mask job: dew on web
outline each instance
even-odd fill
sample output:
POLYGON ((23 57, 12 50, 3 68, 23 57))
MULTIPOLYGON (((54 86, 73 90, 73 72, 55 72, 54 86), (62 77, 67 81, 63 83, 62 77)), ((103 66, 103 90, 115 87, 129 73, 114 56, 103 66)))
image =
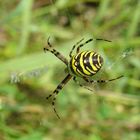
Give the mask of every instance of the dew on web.
POLYGON ((42 75, 47 72, 48 69, 45 65, 44 67, 35 69, 31 71, 23 72, 17 73, 19 72, 13 72, 10 76, 10 82, 13 83, 18 83, 26 79, 28 79, 41 76, 42 75))
POLYGON ((10 76, 10 82, 13 83, 19 83, 20 82, 20 78, 18 74, 19 73, 13 72, 10 76))
POLYGON ((134 51, 134 49, 132 48, 129 48, 125 49, 119 57, 113 62, 110 62, 108 59, 106 63, 107 67, 106 69, 109 70, 111 70, 116 64, 121 62, 122 61, 127 57, 133 55, 134 51))
POLYGON ((124 51, 122 55, 122 58, 124 58, 133 54, 134 53, 134 49, 132 48, 128 48, 125 50, 124 51))

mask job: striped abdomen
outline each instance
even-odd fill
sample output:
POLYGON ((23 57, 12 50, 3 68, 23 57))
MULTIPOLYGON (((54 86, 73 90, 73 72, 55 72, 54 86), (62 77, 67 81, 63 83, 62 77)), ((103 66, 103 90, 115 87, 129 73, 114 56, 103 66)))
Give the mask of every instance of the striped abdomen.
POLYGON ((103 63, 103 59, 100 55, 93 51, 83 51, 72 57, 69 63, 69 69, 72 74, 77 75, 82 77, 85 76, 83 77, 91 76, 95 75, 100 69, 101 68, 103 63))

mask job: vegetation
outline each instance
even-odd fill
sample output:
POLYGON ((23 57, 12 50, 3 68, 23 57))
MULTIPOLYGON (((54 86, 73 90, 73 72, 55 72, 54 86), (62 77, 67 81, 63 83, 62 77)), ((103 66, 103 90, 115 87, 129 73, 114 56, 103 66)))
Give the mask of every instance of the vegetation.
POLYGON ((5 0, 0 2, 0 80, 0 140, 54 140, 52 139, 64 140, 136 140, 140 139, 140 61, 140 1, 138 0, 75 0, 29 0, 5 0), (53 111, 51 104, 51 99, 49 102, 44 98, 51 93, 66 75, 65 70, 65 65, 53 55, 48 52, 44 53, 43 49, 47 44, 47 39, 50 35, 50 44, 68 58, 70 50, 75 43, 82 38, 86 40, 90 38, 104 38, 112 41, 111 43, 102 41, 91 42, 82 48, 84 50, 95 50, 104 57, 104 65, 102 70, 92 78, 97 79, 103 78, 104 79, 114 78, 120 75, 125 75, 121 79, 105 84, 86 85, 93 89, 93 93, 77 85, 71 80, 60 92, 57 98, 56 108, 61 118, 60 121, 56 116, 53 111))

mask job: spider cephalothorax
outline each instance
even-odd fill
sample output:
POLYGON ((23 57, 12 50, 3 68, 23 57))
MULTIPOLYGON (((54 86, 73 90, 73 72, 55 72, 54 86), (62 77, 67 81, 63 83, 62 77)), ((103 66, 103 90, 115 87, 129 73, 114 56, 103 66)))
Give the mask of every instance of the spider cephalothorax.
MULTIPOLYGON (((54 111, 56 114, 58 118, 60 118, 57 112, 56 113, 55 104, 56 97, 59 92, 69 80, 73 77, 73 80, 80 86, 90 90, 90 89, 81 84, 76 78, 77 76, 83 78, 86 82, 91 83, 107 83, 107 82, 115 80, 120 78, 124 76, 119 76, 119 77, 107 80, 101 80, 103 79, 97 80, 91 80, 88 78, 94 75, 101 69, 103 62, 103 58, 97 53, 91 50, 87 51, 81 51, 80 53, 80 48, 84 46, 86 44, 94 40, 92 39, 90 39, 84 42, 85 43, 80 43, 84 40, 82 39, 73 46, 72 49, 69 54, 70 60, 69 62, 63 55, 53 48, 52 47, 49 41, 49 37, 48 40, 48 46, 44 48, 44 51, 48 51, 52 53, 64 63, 66 64, 68 70, 68 74, 67 75, 62 81, 56 88, 53 92, 53 93, 46 97, 46 99, 48 99, 53 96, 52 104, 54 111), (76 47, 76 54, 72 55, 73 52, 76 47)), ((96 40, 101 40, 110 42, 110 41, 102 39, 93 39, 96 40)))

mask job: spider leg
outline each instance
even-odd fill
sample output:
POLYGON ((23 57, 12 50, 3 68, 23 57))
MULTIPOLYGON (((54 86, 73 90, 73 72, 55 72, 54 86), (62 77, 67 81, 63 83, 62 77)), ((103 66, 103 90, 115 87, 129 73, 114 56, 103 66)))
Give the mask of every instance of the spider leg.
POLYGON ((85 77, 84 78, 85 81, 91 83, 107 83, 111 81, 113 81, 119 79, 123 77, 123 75, 120 76, 112 79, 105 80, 101 79, 97 80, 91 80, 85 77))
POLYGON ((92 41, 93 41, 92 37, 91 39, 89 39, 83 43, 78 45, 77 48, 76 53, 79 53, 80 52, 80 48, 84 46, 86 44, 92 41))
POLYGON ((75 83, 79 85, 79 86, 84 88, 90 91, 94 91, 92 89, 82 84, 77 80, 75 76, 74 75, 73 79, 75 83))
POLYGON ((100 38, 96 38, 95 40, 100 41, 112 42, 111 40, 104 39, 100 38))
POLYGON ((86 44, 94 40, 101 41, 103 41, 112 42, 109 40, 99 38, 93 39, 92 38, 83 43, 77 46, 76 54, 77 53, 81 52, 80 51, 80 48, 84 46, 86 44))
POLYGON ((67 65, 68 65, 68 60, 59 52, 53 48, 52 47, 51 43, 49 42, 50 36, 47 41, 47 43, 49 47, 44 47, 44 52, 48 51, 52 53, 53 54, 58 58, 64 63, 67 65))
POLYGON ((80 42, 84 40, 84 38, 83 38, 80 40, 74 45, 73 46, 69 54, 70 57, 72 57, 72 54, 75 48, 80 42))
POLYGON ((53 96, 52 103, 53 109, 57 117, 60 119, 60 118, 55 108, 55 103, 56 97, 60 91, 65 85, 72 77, 69 73, 57 87, 53 92, 53 93, 46 97, 47 100, 51 97, 53 96))

